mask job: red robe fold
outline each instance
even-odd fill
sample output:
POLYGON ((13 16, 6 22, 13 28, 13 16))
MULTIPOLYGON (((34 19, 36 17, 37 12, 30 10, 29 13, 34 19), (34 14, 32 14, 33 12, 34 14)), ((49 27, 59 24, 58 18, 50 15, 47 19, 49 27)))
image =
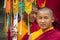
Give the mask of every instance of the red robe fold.
POLYGON ((58 30, 51 29, 53 30, 50 30, 44 33, 34 40, 60 40, 60 32, 56 31, 58 30))
POLYGON ((36 22, 35 22, 31 24, 30 29, 30 33, 32 33, 40 29, 40 28, 36 22))

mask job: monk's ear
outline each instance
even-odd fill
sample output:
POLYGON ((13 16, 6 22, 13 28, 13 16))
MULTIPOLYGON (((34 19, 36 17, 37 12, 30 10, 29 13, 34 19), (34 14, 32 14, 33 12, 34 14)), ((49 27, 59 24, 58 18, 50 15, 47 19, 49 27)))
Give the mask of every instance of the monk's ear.
POLYGON ((56 20, 54 19, 56 18, 52 17, 52 23, 56 20))

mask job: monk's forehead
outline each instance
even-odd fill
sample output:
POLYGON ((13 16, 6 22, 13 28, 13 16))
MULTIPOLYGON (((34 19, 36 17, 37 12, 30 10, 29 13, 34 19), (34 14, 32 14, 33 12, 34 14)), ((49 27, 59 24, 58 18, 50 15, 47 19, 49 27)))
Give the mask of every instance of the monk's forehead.
POLYGON ((53 15, 52 12, 51 12, 48 10, 39 10, 37 14, 48 14, 52 16, 53 15))
POLYGON ((40 13, 46 14, 50 14, 50 12, 48 11, 38 11, 38 14, 42 14, 40 13))

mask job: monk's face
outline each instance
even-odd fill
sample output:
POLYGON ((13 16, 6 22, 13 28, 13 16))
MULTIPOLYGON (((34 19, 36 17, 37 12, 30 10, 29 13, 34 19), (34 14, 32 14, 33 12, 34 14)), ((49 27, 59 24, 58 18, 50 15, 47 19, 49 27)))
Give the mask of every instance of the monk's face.
POLYGON ((53 21, 54 23, 54 19, 53 15, 52 17, 50 13, 46 12, 40 12, 38 13, 37 14, 37 22, 39 26, 43 29, 45 29, 49 28, 52 24, 53 21))
POLYGON ((30 18, 30 22, 32 23, 36 20, 36 16, 38 9, 37 8, 33 8, 33 9, 29 16, 30 18))
POLYGON ((23 19, 27 24, 28 20, 28 15, 25 11, 23 14, 23 19))
POLYGON ((32 23, 36 20, 36 12, 32 11, 29 16, 31 24, 32 23))
POLYGON ((28 23, 28 17, 29 15, 29 19, 32 24, 36 19, 36 13, 38 12, 33 11, 28 15, 25 11, 23 15, 23 20, 28 23))

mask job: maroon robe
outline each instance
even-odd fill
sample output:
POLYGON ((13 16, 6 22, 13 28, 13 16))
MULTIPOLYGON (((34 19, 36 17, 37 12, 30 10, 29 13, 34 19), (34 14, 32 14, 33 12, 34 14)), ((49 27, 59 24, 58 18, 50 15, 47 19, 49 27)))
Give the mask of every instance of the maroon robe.
POLYGON ((31 24, 30 29, 30 33, 32 33, 40 29, 40 28, 36 22, 35 22, 31 24))
POLYGON ((8 29, 8 40, 12 40, 12 38, 10 34, 10 29, 8 29))
POLYGON ((60 40, 60 32, 56 31, 58 30, 53 29, 51 30, 50 30, 44 33, 37 38, 35 39, 38 40, 60 40))
MULTIPOLYGON (((30 33, 32 33, 40 29, 40 28, 36 22, 35 22, 31 24, 30 29, 30 33)), ((28 40, 29 36, 27 32, 26 35, 21 39, 24 40, 28 40)))

